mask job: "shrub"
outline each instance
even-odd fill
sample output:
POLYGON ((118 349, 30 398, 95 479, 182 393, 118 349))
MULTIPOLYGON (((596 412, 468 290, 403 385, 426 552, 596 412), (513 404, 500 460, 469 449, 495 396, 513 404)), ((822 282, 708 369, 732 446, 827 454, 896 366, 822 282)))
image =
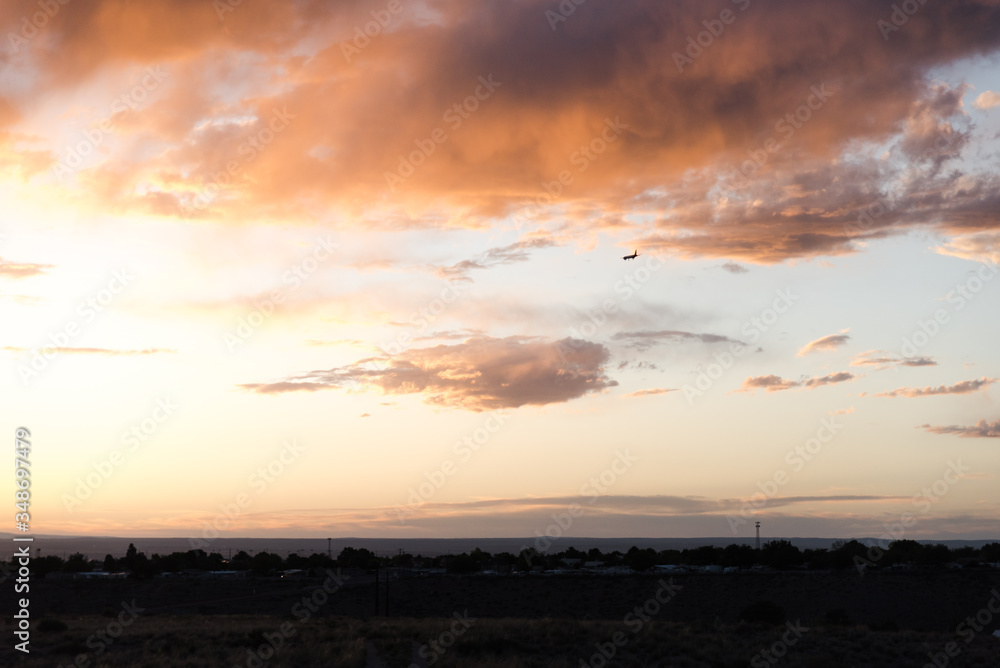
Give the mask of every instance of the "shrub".
POLYGON ((786 619, 786 611, 780 606, 771 601, 761 600, 753 603, 742 609, 739 615, 739 620, 751 623, 771 624, 774 625, 783 623, 786 619))
POLYGON ((62 620, 47 618, 40 621, 37 628, 41 632, 62 632, 67 630, 67 626, 62 620))

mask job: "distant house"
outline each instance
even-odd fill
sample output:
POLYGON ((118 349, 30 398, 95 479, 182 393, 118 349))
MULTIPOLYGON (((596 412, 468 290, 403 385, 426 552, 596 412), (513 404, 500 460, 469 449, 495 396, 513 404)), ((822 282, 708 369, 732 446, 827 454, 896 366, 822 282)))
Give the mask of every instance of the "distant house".
POLYGON ((71 574, 74 579, 110 579, 125 578, 128 574, 124 572, 117 572, 119 573, 100 571, 86 571, 71 574))
POLYGON ((208 571, 209 577, 216 579, 234 579, 247 578, 251 572, 247 571, 223 570, 221 571, 208 571))
POLYGON ((651 568, 656 572, 679 573, 685 573, 689 571, 688 567, 681 565, 670 564, 668 565, 655 565, 651 568))

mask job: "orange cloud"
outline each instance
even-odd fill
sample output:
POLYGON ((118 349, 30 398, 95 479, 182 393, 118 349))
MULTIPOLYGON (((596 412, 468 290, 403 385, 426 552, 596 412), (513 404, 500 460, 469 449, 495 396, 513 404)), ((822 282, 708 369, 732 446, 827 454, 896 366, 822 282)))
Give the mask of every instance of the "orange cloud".
POLYGON ((843 329, 839 334, 829 335, 820 338, 810 342, 798 351, 798 356, 803 356, 812 352, 835 350, 846 343, 850 340, 849 329, 843 329))
POLYGON ((678 391, 678 388, 651 388, 637 391, 624 395, 628 398, 657 395, 678 391))
POLYGON ((751 392, 757 389, 763 389, 767 392, 783 391, 793 389, 814 389, 822 386, 855 380, 857 376, 848 372, 840 372, 820 377, 814 377, 803 380, 795 381, 774 375, 769 375, 746 378, 740 388, 735 392, 751 392))
MULTIPOLYGON (((146 349, 114 349, 95 347, 75 347, 53 346, 44 346, 45 350, 63 354, 74 354, 97 355, 120 356, 147 355, 167 353, 177 353, 175 349, 150 348, 146 349)), ((38 349, 13 346, 5 346, 0 349, 21 353, 26 353, 34 351, 38 349)))
MULTIPOLYGON (((759 263, 856 252, 860 243, 928 224, 959 237, 995 230, 1000 196, 995 175, 958 162, 976 138, 961 101, 967 87, 930 84, 929 72, 1000 48, 1000 5, 974 0, 927 4, 887 41, 874 26, 892 12, 890 2, 850 3, 838 8, 838 24, 830 27, 828 2, 801 0, 792 12, 777 0, 756 0, 711 46, 681 71, 673 58, 719 9, 694 0, 587 3, 554 32, 543 16, 549 0, 494 3, 454 0, 410 4, 359 52, 348 59, 344 48, 370 18, 368 3, 242 3, 223 13, 206 2, 154 0, 131 6, 96 0, 64 4, 42 33, 5 61, 36 75, 24 90, 0 105, 0 131, 23 122, 45 101, 133 67, 161 65, 169 74, 153 100, 124 120, 106 157, 76 174, 83 201, 106 210, 240 222, 330 211, 355 224, 393 227, 481 227, 519 211, 533 227, 552 226, 576 235, 629 227, 646 251, 737 259, 759 263), (868 208, 888 191, 904 193, 879 217, 859 224, 868 208), (887 145, 887 159, 873 159, 862 149, 887 145)), ((4 25, 18 25, 21 11, 8 2, 0 12, 4 25)))
POLYGON ((975 426, 932 426, 928 424, 921 425, 921 427, 932 433, 941 434, 955 434, 962 438, 1000 438, 1000 419, 990 423, 985 420, 979 420, 975 426))
POLYGON ((18 263, 5 261, 0 257, 0 276, 4 276, 16 279, 26 278, 44 274, 54 265, 33 263, 18 263))
POLYGON ((968 394, 985 388, 999 380, 997 379, 984 377, 979 379, 964 381, 949 386, 943 385, 936 387, 927 386, 922 388, 903 387, 889 392, 880 393, 872 396, 879 397, 905 397, 909 398, 927 396, 957 394, 968 394))
POLYGON ((530 250, 541 249, 559 245, 550 238, 534 238, 520 241, 501 247, 490 248, 475 259, 465 260, 450 266, 435 268, 435 274, 446 280, 472 280, 468 275, 470 271, 486 269, 494 266, 507 265, 527 261, 530 257, 530 250))
POLYGON ((476 411, 565 402, 618 384, 604 373, 610 354, 603 345, 572 339, 545 341, 530 337, 509 337, 501 339, 483 336, 470 338, 461 343, 406 350, 395 356, 368 357, 348 366, 310 372, 276 382, 242 384, 243 389, 265 394, 328 389, 377 388, 385 394, 422 394, 430 404, 476 411))
POLYGON ((1000 106, 1000 93, 993 91, 985 91, 978 96, 975 101, 973 106, 978 109, 985 110, 1000 106))

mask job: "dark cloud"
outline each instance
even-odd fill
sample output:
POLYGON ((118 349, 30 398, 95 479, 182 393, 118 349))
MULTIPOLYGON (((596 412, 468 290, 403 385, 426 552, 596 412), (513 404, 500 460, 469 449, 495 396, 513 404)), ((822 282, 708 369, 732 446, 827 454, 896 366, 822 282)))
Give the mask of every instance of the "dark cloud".
POLYGON ((735 262, 727 262, 722 265, 722 269, 730 273, 737 274, 741 274, 746 273, 750 270, 743 265, 735 262))
POLYGON ((937 362, 932 358, 924 356, 920 357, 911 357, 897 358, 884 351, 867 351, 858 355, 855 359, 851 361, 850 366, 873 366, 877 369, 891 368, 897 366, 915 367, 932 366, 936 366, 937 362))
POLYGON ((493 338, 484 336, 471 338, 459 344, 409 349, 395 356, 369 357, 347 366, 315 371, 271 383, 252 383, 240 385, 244 389, 265 394, 328 389, 378 389, 385 394, 421 394, 429 404, 476 411, 565 402, 618 384, 604 373, 610 352, 602 345, 574 339, 552 341, 526 337, 493 338))
MULTIPOLYGON (((638 512, 671 514, 676 512, 695 513, 716 513, 739 508, 745 500, 733 498, 727 499, 713 499, 697 496, 603 494, 596 497, 588 496, 561 496, 514 498, 502 498, 454 502, 424 502, 419 508, 431 511, 504 511, 502 509, 560 507, 564 508, 574 504, 587 508, 593 507, 604 512, 634 510, 638 512)), ((814 496, 794 496, 769 498, 767 502, 768 508, 789 506, 805 503, 834 503, 864 501, 897 501, 906 500, 910 497, 882 495, 818 495, 814 496)))
POLYGON ((668 344, 674 344, 684 341, 696 341, 708 344, 728 342, 743 345, 743 343, 725 336, 711 333, 697 333, 675 330, 668 330, 650 331, 619 332, 613 335, 611 339, 622 343, 627 347, 642 351, 657 345, 668 344))
POLYGON ((617 364, 616 368, 619 370, 631 369, 638 370, 651 370, 649 371, 659 370, 658 365, 652 362, 644 361, 631 361, 623 360, 617 364))

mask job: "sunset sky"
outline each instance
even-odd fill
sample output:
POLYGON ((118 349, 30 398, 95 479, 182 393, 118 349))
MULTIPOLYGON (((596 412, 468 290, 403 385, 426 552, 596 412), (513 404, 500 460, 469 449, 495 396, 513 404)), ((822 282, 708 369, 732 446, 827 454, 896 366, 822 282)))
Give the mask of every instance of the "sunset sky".
POLYGON ((998 538, 1000 530, 1000 1, 931 1, 377 0, 332 2, 19 0, 0 5, 0 299, 3 429, 32 431, 32 531, 39 533, 131 536, 442 537, 533 536, 751 536, 759 519, 767 536, 878 537, 998 538))

